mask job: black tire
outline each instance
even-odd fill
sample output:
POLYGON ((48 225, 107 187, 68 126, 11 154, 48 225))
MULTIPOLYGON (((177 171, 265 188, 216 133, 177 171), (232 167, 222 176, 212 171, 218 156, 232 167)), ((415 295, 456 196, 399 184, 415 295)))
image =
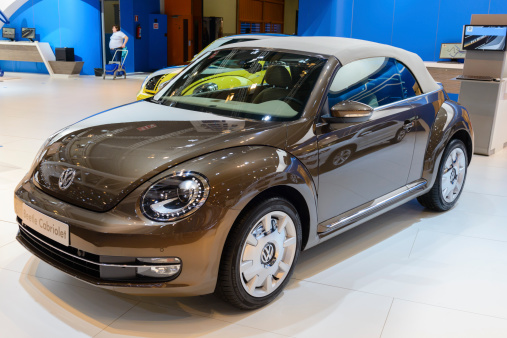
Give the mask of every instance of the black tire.
POLYGON ((433 186, 427 193, 417 198, 419 203, 425 207, 437 211, 446 211, 452 208, 458 200, 463 190, 466 179, 468 163, 469 163, 468 156, 465 146, 461 140, 453 139, 446 147, 442 156, 437 177, 433 186), (447 201, 443 193, 443 183, 442 179, 445 172, 446 162, 453 151, 458 149, 461 154, 463 154, 465 163, 463 170, 464 174, 459 192, 454 197, 452 201, 447 201))
MULTIPOLYGON (((301 223, 297 212, 293 205, 281 197, 271 197, 254 206, 243 214, 237 221, 231 230, 223 250, 215 293, 221 298, 239 309, 252 310, 263 306, 269 303, 279 295, 290 280, 301 249, 302 236, 301 223), (274 256, 270 258, 269 263, 281 260, 289 254, 294 255, 288 272, 280 271, 284 276, 278 279, 273 273, 270 278, 266 278, 266 283, 277 284, 272 291, 264 296, 257 297, 252 295, 252 290, 247 291, 245 286, 248 282, 241 271, 241 263, 250 262, 250 260, 244 261, 243 257, 249 236, 263 225, 259 222, 264 216, 274 212, 288 215, 292 221, 294 226, 291 231, 295 238, 295 244, 291 244, 290 249, 283 246, 283 250, 279 250, 276 260, 274 256)), ((259 257, 258 265, 265 269, 270 269, 274 266, 266 267, 262 264, 263 257, 259 257)), ((263 233, 256 245, 261 245, 261 239, 269 238, 269 234, 263 233)), ((264 292, 261 287, 253 287, 254 292, 264 292)), ((273 224, 273 236, 277 228, 273 224)), ((289 234, 288 227, 282 232, 289 234)), ((268 243, 261 252, 264 253, 268 243)), ((256 280, 259 275, 254 274, 256 280)), ((274 268, 281 269, 276 265, 274 268)), ((294 242, 291 236, 291 243, 294 242)))
POLYGON ((393 144, 401 142, 404 138, 406 136, 407 132, 405 129, 402 128, 398 130, 395 136, 390 142, 393 144))

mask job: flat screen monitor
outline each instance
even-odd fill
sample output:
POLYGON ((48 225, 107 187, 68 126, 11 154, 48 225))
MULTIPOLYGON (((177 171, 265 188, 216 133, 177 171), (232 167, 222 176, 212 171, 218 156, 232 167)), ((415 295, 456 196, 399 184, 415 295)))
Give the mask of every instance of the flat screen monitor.
POLYGON ((31 40, 29 41, 33 41, 35 38, 35 28, 22 28, 21 34, 22 38, 25 38, 31 40))
POLYGON ((13 41, 15 40, 15 28, 11 28, 3 27, 2 30, 2 37, 10 40, 13 41))
POLYGON ((442 59, 450 59, 453 61, 455 61, 459 59, 464 59, 466 54, 466 53, 462 48, 462 44, 460 43, 442 43, 441 46, 440 54, 439 58, 442 59))
POLYGON ((466 50, 495 51, 505 51, 507 34, 507 26, 487 26, 469 25, 465 25, 463 37, 463 49, 466 50))

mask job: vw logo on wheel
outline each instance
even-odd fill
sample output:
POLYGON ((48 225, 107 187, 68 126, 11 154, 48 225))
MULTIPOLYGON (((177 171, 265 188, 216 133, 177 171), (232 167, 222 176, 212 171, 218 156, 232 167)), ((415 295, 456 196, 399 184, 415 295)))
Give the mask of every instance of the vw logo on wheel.
POLYGON ((75 169, 69 168, 65 170, 64 170, 60 176, 59 178, 58 185, 61 190, 65 190, 69 188, 73 181, 76 173, 75 169))
POLYGON ((272 243, 268 243, 263 249, 261 255, 261 260, 262 264, 269 264, 272 260, 274 256, 275 252, 275 248, 273 244, 272 243))

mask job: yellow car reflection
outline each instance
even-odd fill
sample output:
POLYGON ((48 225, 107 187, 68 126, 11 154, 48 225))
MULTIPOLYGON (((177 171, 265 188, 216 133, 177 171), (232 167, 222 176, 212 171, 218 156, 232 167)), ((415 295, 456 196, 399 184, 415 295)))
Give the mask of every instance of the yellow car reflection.
MULTIPOLYGON (((187 66, 185 65, 180 65, 159 70, 151 74, 145 79, 137 96, 137 100, 142 100, 151 97, 164 88, 166 84, 187 66)), ((214 41, 193 58, 192 61, 196 59, 204 53, 224 45, 242 42, 246 41, 266 39, 276 37, 287 36, 282 34, 240 34, 242 35, 237 35, 220 38, 214 41)), ((216 80, 219 81, 235 81, 231 79, 216 80)), ((227 87, 220 87, 226 84, 216 84, 221 88, 229 88, 227 87)), ((236 79, 237 81, 241 81, 240 79, 236 79)), ((236 76, 242 76, 241 74, 236 76)))

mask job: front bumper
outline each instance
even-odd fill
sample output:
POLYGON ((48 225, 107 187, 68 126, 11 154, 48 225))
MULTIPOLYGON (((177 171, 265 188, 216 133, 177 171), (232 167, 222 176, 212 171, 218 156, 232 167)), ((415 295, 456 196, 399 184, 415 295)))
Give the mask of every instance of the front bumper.
POLYGON ((228 223, 232 224, 239 211, 229 210, 205 205, 193 215, 178 222, 170 223, 155 223, 134 214, 136 190, 112 210, 104 213, 89 211, 58 200, 36 188, 30 180, 26 180, 15 191, 15 208, 20 228, 17 239, 27 249, 45 262, 78 279, 91 284, 133 294, 157 294, 182 296, 207 294, 214 292, 222 249, 230 226, 221 226, 228 223), (68 247, 55 242, 28 227, 23 225, 22 212, 23 204, 69 225, 70 243, 68 247), (170 278, 152 278, 136 276, 135 269, 146 264, 140 263, 135 258, 175 257, 180 260, 181 268, 178 274, 170 278), (131 215, 125 214, 131 209, 131 215))

